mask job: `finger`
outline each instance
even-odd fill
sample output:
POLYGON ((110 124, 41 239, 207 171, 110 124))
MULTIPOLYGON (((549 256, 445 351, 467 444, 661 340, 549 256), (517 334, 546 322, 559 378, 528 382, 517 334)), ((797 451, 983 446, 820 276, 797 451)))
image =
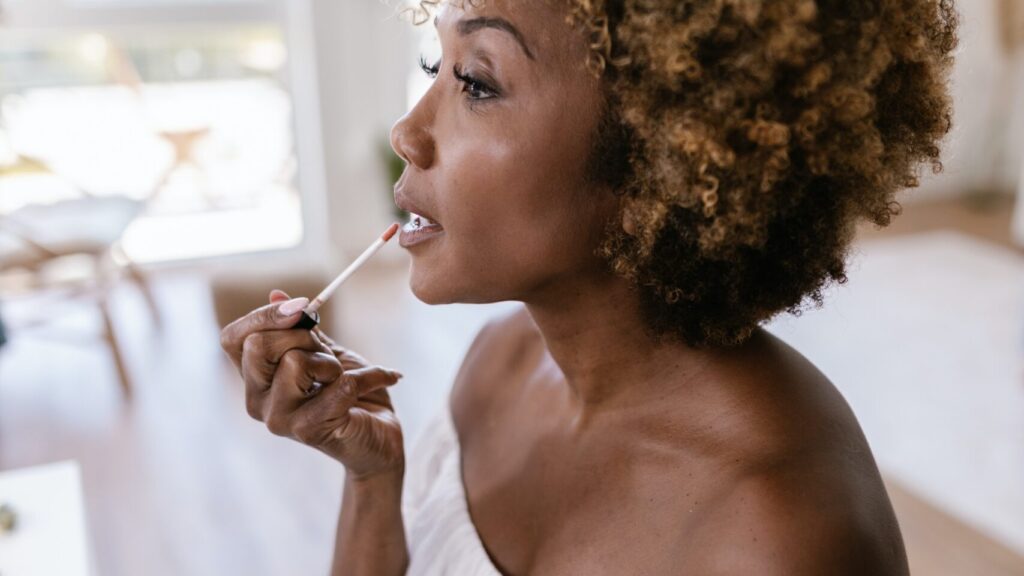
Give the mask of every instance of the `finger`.
POLYGON ((236 365, 240 365, 243 343, 248 336, 259 331, 291 329, 298 320, 302 310, 309 303, 307 298, 299 298, 280 304, 269 304, 255 310, 225 327, 221 334, 221 346, 236 365))
POLYGON ((376 390, 388 387, 397 383, 403 376, 401 373, 378 366, 371 366, 344 372, 342 376, 343 380, 350 379, 354 384, 355 394, 357 398, 364 396, 376 390))
POLYGON ((312 332, 317 335, 320 340, 333 349, 340 349, 336 342, 324 332, 319 325, 312 329, 312 332))
POLYGON ((248 392, 264 392, 270 388, 273 376, 283 356, 291 350, 304 350, 312 353, 319 352, 331 353, 330 349, 326 347, 309 331, 297 330, 272 330, 250 334, 243 343, 243 347, 240 370, 248 392))
POLYGON ((387 388, 383 388, 364 395, 359 398, 359 403, 371 404, 388 409, 393 409, 389 393, 387 388))
POLYGON ((324 386, 314 397, 303 403, 296 409, 296 421, 300 423, 298 430, 303 437, 314 439, 325 437, 336 430, 344 435, 349 416, 349 411, 364 394, 371 394, 395 383, 402 377, 400 373, 377 366, 343 372, 338 380, 324 386))
POLYGON ((372 365, 364 357, 352 350, 344 347, 338 344, 325 334, 317 329, 317 336, 330 348, 339 359, 346 370, 353 370, 362 368, 372 365))
POLYGON ((371 365, 368 361, 359 354, 340 345, 330 337, 318 326, 311 330, 334 354, 341 362, 346 371, 358 369, 371 365))
POLYGON ((316 390, 325 383, 337 382, 342 373, 342 368, 334 356, 323 352, 313 353, 297 350, 292 350, 285 354, 274 377, 267 401, 264 406, 264 421, 271 432, 280 436, 291 436, 293 429, 296 425, 295 413, 297 409, 310 399, 310 390, 316 390))
MULTIPOLYGON (((269 302, 273 305, 280 305, 288 302, 292 300, 304 300, 302 299, 292 299, 285 291, 278 289, 274 289, 269 294, 269 302)), ((322 342, 330 348, 330 343, 325 340, 324 335, 320 330, 319 324, 312 329, 310 331, 322 342)), ((305 310, 306 306, 302 306, 303 310, 305 310)), ((291 328, 295 327, 293 324, 291 328)))

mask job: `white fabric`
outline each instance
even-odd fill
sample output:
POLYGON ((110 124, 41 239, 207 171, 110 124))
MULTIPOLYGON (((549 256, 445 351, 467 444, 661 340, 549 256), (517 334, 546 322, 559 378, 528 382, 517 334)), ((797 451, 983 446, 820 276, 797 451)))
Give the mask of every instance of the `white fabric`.
POLYGON ((410 554, 410 565, 406 576, 500 576, 500 572, 492 564, 469 515, 466 494, 461 475, 460 451, 457 437, 448 407, 444 407, 432 420, 408 457, 403 504, 403 511, 410 554))

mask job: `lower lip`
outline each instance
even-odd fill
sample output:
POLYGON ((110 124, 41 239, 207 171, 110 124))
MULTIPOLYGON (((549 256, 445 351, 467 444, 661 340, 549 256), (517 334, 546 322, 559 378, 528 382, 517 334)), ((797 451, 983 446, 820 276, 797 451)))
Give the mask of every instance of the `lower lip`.
POLYGON ((444 234, 444 229, 439 225, 434 224, 422 227, 418 229, 410 230, 403 229, 400 234, 399 239, 400 246, 404 248, 410 248, 424 243, 444 234))

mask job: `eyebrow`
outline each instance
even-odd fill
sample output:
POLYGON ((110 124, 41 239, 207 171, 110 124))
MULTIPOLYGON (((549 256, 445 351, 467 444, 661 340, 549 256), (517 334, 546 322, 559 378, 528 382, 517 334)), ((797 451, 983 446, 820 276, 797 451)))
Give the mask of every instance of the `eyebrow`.
MULTIPOLYGON (((509 21, 499 17, 478 17, 476 18, 461 20, 457 23, 457 29, 461 36, 466 36, 485 28, 491 28, 503 31, 509 34, 515 39, 529 59, 535 60, 533 53, 527 45, 524 37, 518 29, 509 21)), ((438 21, 436 16, 434 22, 436 28, 438 21)))

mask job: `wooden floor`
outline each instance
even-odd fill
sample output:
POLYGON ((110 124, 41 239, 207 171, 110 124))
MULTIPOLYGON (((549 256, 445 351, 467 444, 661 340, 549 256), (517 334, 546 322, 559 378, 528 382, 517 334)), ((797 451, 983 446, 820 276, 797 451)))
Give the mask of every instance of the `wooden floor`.
POLYGON ((903 202, 903 213, 894 218, 890 226, 880 229, 870 224, 861 225, 858 235, 861 240, 868 240, 890 238, 939 230, 955 230, 994 244, 1024 253, 1024 248, 1013 244, 1011 230, 1015 196, 993 193, 978 193, 971 196, 935 202, 919 203, 903 202))
MULTIPOLYGON (((76 304, 52 310, 58 321, 47 329, 13 335, 8 347, 0 355, 0 471, 73 458, 81 464, 90 532, 100 576, 192 576, 219 575, 284 576, 327 573, 341 493, 342 467, 315 451, 272 435, 245 413, 240 379, 220 351, 208 281, 192 275, 163 275, 154 281, 155 295, 164 313, 163 329, 154 328, 141 296, 128 286, 118 293, 114 313, 136 392, 131 405, 122 402, 112 361, 102 345, 88 343, 102 326, 97 311, 76 304)), ((483 322, 502 308, 461 306, 431 308, 417 302, 404 285, 404 267, 361 270, 335 304, 343 321, 333 328, 339 339, 379 363, 401 370, 407 376, 393 395, 410 444, 443 401, 465 349, 483 322), (405 324, 417 327, 413 332, 400 329, 405 324)), ((14 329, 34 305, 24 302, 5 305, 5 317, 14 329)))
MULTIPOLYGON (((72 458, 81 462, 93 548, 101 576, 242 574, 276 576, 326 573, 341 487, 342 469, 316 452, 275 437, 245 415, 239 382, 220 352, 207 280, 186 274, 160 276, 154 288, 166 321, 160 330, 152 325, 141 297, 129 288, 122 289, 115 308, 116 321, 138 392, 132 404, 126 405, 119 396, 115 372, 102 346, 68 342, 70 334, 87 334, 100 328, 99 315, 78 305, 53 311, 59 323, 44 331, 16 335, 0 356, 0 470, 72 458)), ((397 407, 411 443, 433 411, 441 406, 462 354, 477 328, 489 317, 506 309, 502 306, 427 307, 414 300, 403 283, 403 268, 368 268, 353 279, 337 304, 335 333, 373 360, 400 370, 408 376, 394 393, 397 407)), ((1024 576, 1024 560, 1003 543, 948 512, 946 508, 890 477, 889 484, 916 576, 1024 576)), ((947 202, 940 205, 909 205, 894 227, 881 233, 865 228, 861 237, 869 241, 953 226, 1009 246, 1008 211, 947 202)), ((31 302, 4 308, 14 325, 31 302)))
POLYGON ((966 524, 892 480, 887 480, 887 487, 899 520, 910 562, 912 574, 916 576, 952 576, 956 575, 1001 576, 1024 576, 1024 558, 997 541, 980 533, 977 529, 966 524))
MULTIPOLYGON (((940 506, 909 490, 897 481, 889 477, 887 486, 898 515, 910 559, 913 574, 928 576, 963 575, 1024 576, 1024 556, 955 517, 940 506)), ((859 238, 864 241, 903 237, 941 230, 955 230, 998 246, 1024 254, 1024 249, 1012 241, 1011 226, 1015 198, 1009 195, 981 194, 972 197, 929 203, 905 205, 903 214, 895 218, 891 226, 881 230, 866 224, 859 231, 859 238)), ((1024 498, 1024 486, 1021 486, 1018 499, 1024 498)), ((1024 516, 1019 522, 1024 527, 1024 516)))

